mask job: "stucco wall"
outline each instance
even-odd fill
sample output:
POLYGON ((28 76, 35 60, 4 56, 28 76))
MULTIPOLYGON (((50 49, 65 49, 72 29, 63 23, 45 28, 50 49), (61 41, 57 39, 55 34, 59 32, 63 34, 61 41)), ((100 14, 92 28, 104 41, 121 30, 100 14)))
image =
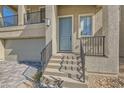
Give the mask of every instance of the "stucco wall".
POLYGON ((4 60, 4 40, 0 40, 0 60, 4 60))
POLYGON ((121 50, 119 50, 121 58, 122 57, 124 57, 124 6, 122 6, 124 5, 120 6, 120 46, 119 49, 121 50))
POLYGON ((45 30, 46 42, 46 46, 52 39, 52 25, 54 25, 53 23, 51 26, 52 20, 52 5, 48 5, 46 6, 45 7, 45 11, 46 15, 45 13, 46 17, 46 23, 45 30), (49 26, 47 26, 47 20, 51 21, 50 22, 49 26))
POLYGON ((3 23, 2 14, 2 6, 0 6, 0 25, 4 24, 3 23))
POLYGON ((45 37, 45 24, 43 23, 39 24, 33 24, 22 26, 18 26, 8 27, 0 28, 0 38, 5 38, 3 39, 12 38, 27 38, 31 37, 29 38, 34 37, 45 37))
POLYGON ((112 6, 103 6, 103 11, 104 9, 103 14, 104 14, 103 19, 104 20, 103 23, 103 29, 106 35, 106 39, 105 43, 106 41, 105 45, 106 44, 105 48, 107 49, 107 53, 106 53, 105 57, 86 57, 86 61, 87 71, 92 72, 103 73, 107 73, 118 74, 119 72, 119 6, 114 6, 110 5, 112 6))
POLYGON ((40 10, 41 7, 46 7, 43 5, 26 5, 26 9, 30 11, 31 12, 41 11, 40 10))
MULTIPOLYGON (((101 7, 91 6, 80 5, 76 6, 77 5, 72 6, 74 5, 64 6, 60 5, 62 6, 58 6, 57 11, 58 9, 57 13, 58 11, 58 16, 62 16, 71 15, 73 16, 73 24, 74 22, 73 26, 72 39, 72 46, 73 44, 72 49, 72 51, 75 52, 79 52, 79 45, 80 47, 79 42, 78 32, 79 30, 79 15, 85 15, 89 14, 93 15, 93 35, 102 35, 102 11, 101 7)), ((57 28, 57 34, 60 34, 59 33, 58 29, 57 28)), ((59 37, 56 38, 59 39, 59 37)), ((58 25, 56 26, 58 27, 58 25)), ((60 35, 58 35, 56 35, 58 36, 60 35)), ((56 43, 58 44, 60 43, 56 43)), ((58 46, 60 45, 56 45, 58 46)))

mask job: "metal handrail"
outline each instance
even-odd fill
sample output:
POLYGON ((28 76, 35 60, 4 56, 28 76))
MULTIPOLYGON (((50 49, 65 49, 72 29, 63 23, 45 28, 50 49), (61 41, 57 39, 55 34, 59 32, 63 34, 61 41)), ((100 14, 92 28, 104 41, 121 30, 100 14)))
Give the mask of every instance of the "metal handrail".
POLYGON ((82 72, 83 76, 82 74, 83 80, 84 83, 85 81, 85 57, 86 55, 93 56, 99 56, 97 55, 102 56, 106 55, 104 53, 105 49, 104 51, 105 45, 105 36, 86 36, 88 37, 84 37, 80 38, 80 52, 81 64, 82 70, 83 74, 82 72), (100 51, 94 52, 96 49, 97 47, 99 51, 100 48, 102 51, 103 52, 100 51), (88 49, 88 53, 87 51, 88 49), (93 49, 93 53, 92 51, 93 49))
POLYGON ((45 49, 44 47, 41 53, 41 57, 42 65, 42 74, 44 72, 45 68, 47 65, 49 60, 52 55, 52 41, 50 41, 45 47, 45 49))
POLYGON ((80 54, 81 62, 82 72, 83 76, 82 74, 83 80, 84 83, 85 81, 85 56, 83 48, 82 40, 80 38, 80 54))
POLYGON ((25 25, 30 24, 43 23, 45 22, 45 10, 43 11, 39 11, 31 12, 24 14, 24 24, 27 24, 25 25))
POLYGON ((82 42, 85 55, 90 56, 105 56, 105 50, 104 52, 105 46, 105 36, 88 36, 86 37, 81 37, 80 39, 82 42))

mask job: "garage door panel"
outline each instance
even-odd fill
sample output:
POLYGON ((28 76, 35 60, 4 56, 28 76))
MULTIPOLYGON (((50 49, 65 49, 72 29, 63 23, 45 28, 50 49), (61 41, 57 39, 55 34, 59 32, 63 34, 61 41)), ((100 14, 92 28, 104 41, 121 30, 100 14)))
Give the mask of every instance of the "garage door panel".
POLYGON ((5 50, 6 60, 11 60, 9 59, 16 61, 14 60, 21 61, 40 61, 41 56, 40 55, 41 52, 45 44, 45 40, 43 39, 21 39, 19 40, 6 40, 5 43, 5 50))

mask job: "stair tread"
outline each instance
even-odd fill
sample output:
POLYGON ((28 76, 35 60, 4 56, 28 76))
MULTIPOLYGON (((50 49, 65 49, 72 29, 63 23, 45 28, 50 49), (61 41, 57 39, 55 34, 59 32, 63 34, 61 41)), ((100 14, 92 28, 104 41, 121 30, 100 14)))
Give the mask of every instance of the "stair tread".
POLYGON ((75 65, 76 63, 82 61, 80 59, 76 60, 78 59, 66 59, 68 60, 57 59, 51 58, 49 61, 49 63, 59 63, 63 61, 63 63, 69 62, 67 63, 69 63, 73 62, 75 65))
MULTIPOLYGON (((65 63, 62 63, 63 66, 70 66, 74 67, 72 66, 79 67, 79 65, 75 64, 67 63, 69 64, 65 63)), ((48 65, 55 66, 61 66, 61 64, 59 63, 53 63, 49 62, 48 65)))
MULTIPOLYGON (((79 81, 79 77, 83 74, 81 69, 79 72, 77 68, 80 68, 81 67, 80 62, 78 65, 78 62, 82 61, 81 60, 79 57, 79 55, 70 54, 66 54, 62 55, 64 54, 60 54, 58 55, 53 55, 50 59, 48 64, 43 74, 43 76, 49 79, 54 81, 54 78, 63 80, 64 81, 63 83, 63 87, 86 87, 86 84, 80 81, 81 80, 83 79, 82 76, 80 80, 79 81), (62 57, 64 56, 65 56, 63 60, 62 57), (59 68, 61 68, 60 70, 59 72, 59 68), (61 65, 62 60, 63 62, 61 65), (68 55, 68 59, 67 57, 68 55)), ((52 81, 51 82, 52 84, 52 81)))
POLYGON ((64 82, 68 82, 81 84, 85 84, 85 83, 72 79, 67 77, 63 77, 50 75, 45 75, 43 76, 51 80, 54 80, 54 78, 64 80, 64 82), (53 77, 53 78, 52 79, 52 77, 53 77))
MULTIPOLYGON (((64 74, 66 72, 60 71, 58 69, 46 68, 45 72, 50 72, 53 73, 51 72, 61 73, 59 74, 63 73, 64 74)), ((78 74, 78 71, 74 71, 68 70, 67 74, 68 73, 71 73, 74 74, 72 73, 76 74, 74 73, 78 74)))

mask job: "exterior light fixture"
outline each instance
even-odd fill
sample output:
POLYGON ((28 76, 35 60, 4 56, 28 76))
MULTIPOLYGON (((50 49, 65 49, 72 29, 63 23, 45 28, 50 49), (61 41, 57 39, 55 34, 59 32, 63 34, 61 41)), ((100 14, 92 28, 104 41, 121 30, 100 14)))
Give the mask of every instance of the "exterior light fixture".
POLYGON ((48 18, 46 18, 45 23, 47 27, 49 27, 51 23, 50 19, 48 18))

